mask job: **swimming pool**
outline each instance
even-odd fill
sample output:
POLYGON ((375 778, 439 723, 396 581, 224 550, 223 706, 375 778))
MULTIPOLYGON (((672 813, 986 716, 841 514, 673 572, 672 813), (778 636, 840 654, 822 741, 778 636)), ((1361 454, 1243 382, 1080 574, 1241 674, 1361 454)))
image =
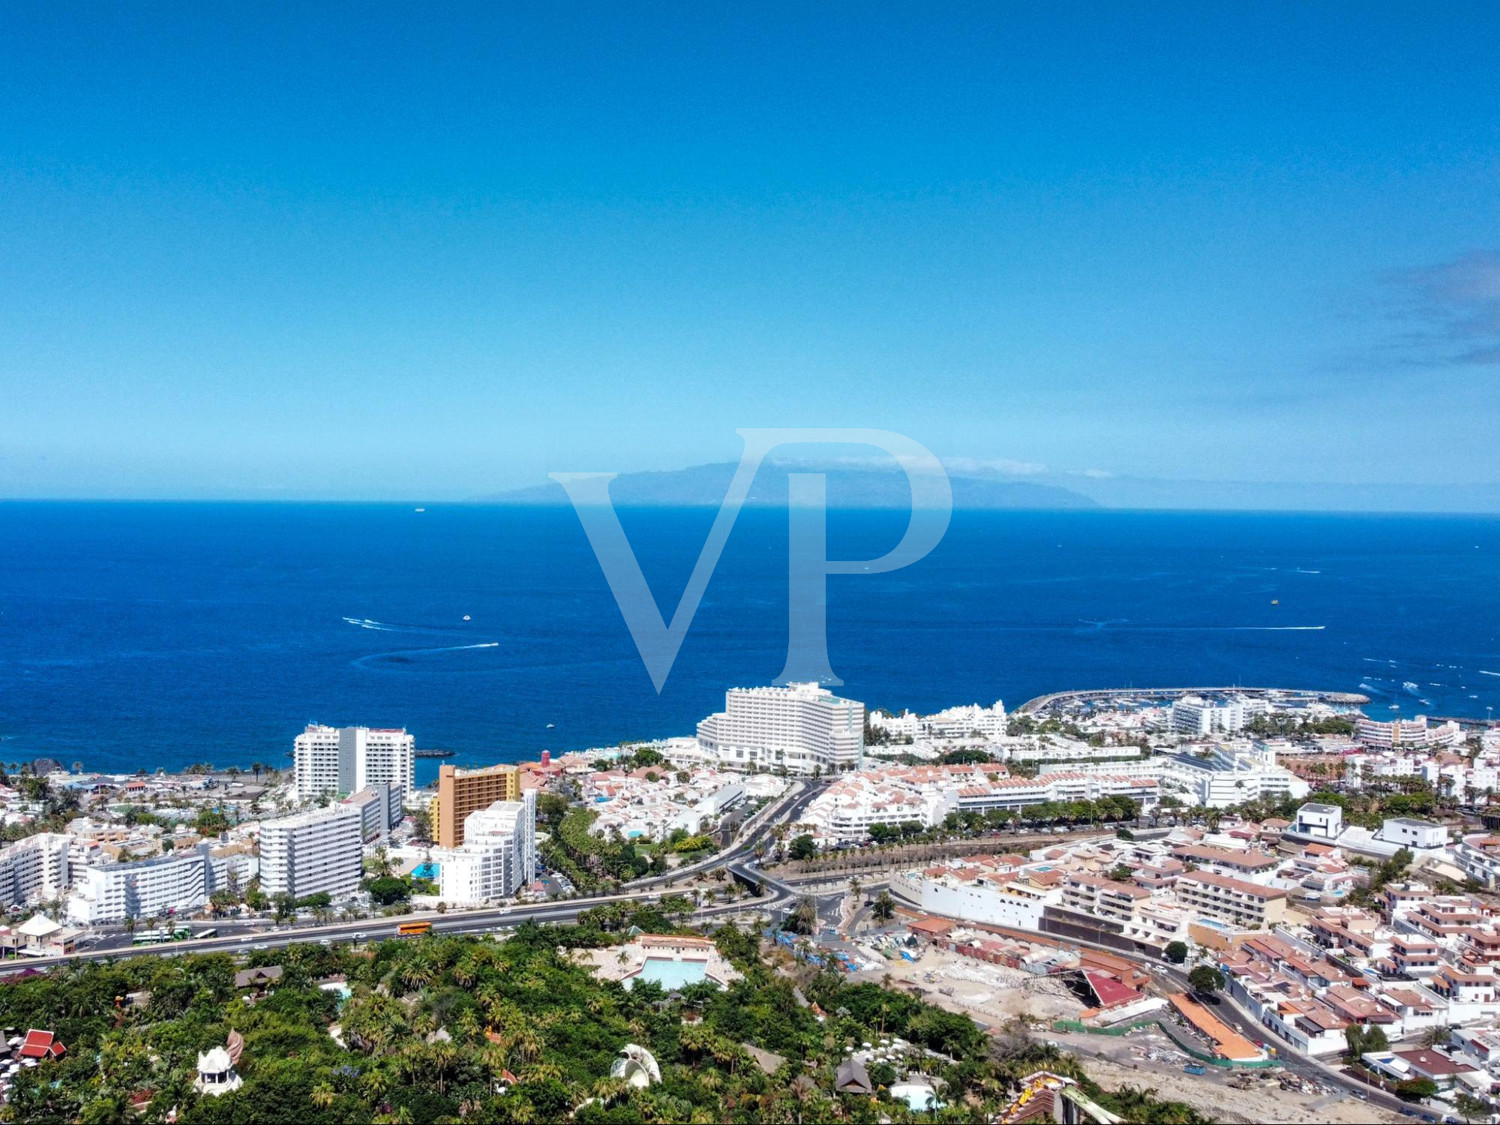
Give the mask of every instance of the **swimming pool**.
POLYGON ((415 867, 411 872, 411 876, 416 879, 436 880, 439 876, 440 870, 440 865, 430 862, 425 862, 415 867))
POLYGON ((706 979, 706 963, 702 961, 679 961, 666 958, 647 958, 640 972, 627 980, 627 986, 638 980, 655 982, 668 991, 678 990, 688 985, 701 982, 706 979))

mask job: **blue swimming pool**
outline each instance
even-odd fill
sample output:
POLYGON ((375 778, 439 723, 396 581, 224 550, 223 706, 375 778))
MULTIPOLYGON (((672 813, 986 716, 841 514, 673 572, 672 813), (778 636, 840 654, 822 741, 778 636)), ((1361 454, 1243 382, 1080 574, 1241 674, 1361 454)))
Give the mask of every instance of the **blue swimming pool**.
POLYGON ((627 980, 627 987, 637 979, 659 983, 668 992, 706 980, 706 964, 701 961, 678 961, 667 958, 647 958, 640 972, 627 980))
POLYGON ((425 862, 415 867, 411 873, 412 877, 416 879, 436 880, 439 876, 440 870, 440 865, 430 862, 425 862))

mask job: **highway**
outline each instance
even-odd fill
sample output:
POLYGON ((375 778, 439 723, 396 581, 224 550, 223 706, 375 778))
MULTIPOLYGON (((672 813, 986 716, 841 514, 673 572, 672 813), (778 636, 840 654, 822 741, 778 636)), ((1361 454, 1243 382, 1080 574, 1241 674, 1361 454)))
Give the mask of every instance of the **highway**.
POLYGON ((122 932, 90 941, 72 954, 12 960, 0 965, 0 977, 30 969, 42 970, 62 964, 134 957, 217 952, 243 953, 300 943, 378 940, 395 936, 400 922, 431 921, 433 933, 490 933, 514 927, 528 921, 543 923, 571 922, 586 910, 606 904, 653 900, 665 894, 691 890, 691 880, 697 873, 722 867, 737 879, 761 884, 767 892, 759 898, 704 906, 693 912, 694 919, 709 919, 726 914, 771 912, 796 900, 794 888, 757 868, 752 854, 757 844, 768 838, 780 824, 793 822, 822 789, 821 781, 799 783, 746 822, 735 842, 724 850, 664 875, 637 880, 616 893, 536 903, 444 912, 424 912, 324 924, 265 928, 242 923, 204 924, 227 932, 208 939, 189 940, 162 945, 133 945, 131 936, 122 932))
MULTIPOLYGON (((810 873, 797 882, 811 884, 804 889, 759 869, 752 852, 782 824, 793 823, 826 783, 814 781, 799 784, 751 818, 732 845, 714 855, 661 876, 639 880, 612 894, 471 910, 416 913, 319 925, 253 929, 240 922, 228 925, 231 932, 213 938, 135 947, 124 933, 68 955, 14 960, 0 965, 0 977, 29 969, 43 970, 64 964, 143 956, 175 956, 188 953, 223 952, 241 954, 309 942, 361 942, 395 937, 400 922, 431 921, 434 934, 480 934, 507 931, 525 922, 569 923, 591 908, 607 904, 653 900, 665 894, 691 890, 695 874, 722 867, 738 880, 761 885, 764 894, 757 898, 702 906, 692 912, 694 920, 705 921, 724 916, 764 914, 772 918, 808 892, 818 902, 821 924, 832 925, 847 873, 810 873)), ((1398 1112, 1410 1112, 1412 1107, 1301 1053, 1249 1016, 1230 998, 1221 994, 1219 1016, 1249 1038, 1277 1042, 1279 1061, 1290 1070, 1311 1079, 1334 1084, 1369 1103, 1398 1112)), ((1190 990, 1184 970, 1101 944, 1072 937, 1053 939, 1062 943, 1090 947, 1131 959, 1184 991, 1190 990)))

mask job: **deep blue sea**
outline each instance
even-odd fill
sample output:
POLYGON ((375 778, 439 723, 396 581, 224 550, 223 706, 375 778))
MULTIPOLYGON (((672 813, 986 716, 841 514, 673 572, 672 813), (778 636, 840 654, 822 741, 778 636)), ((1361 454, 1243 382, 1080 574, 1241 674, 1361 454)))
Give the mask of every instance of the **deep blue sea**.
MULTIPOLYGON (((730 686, 768 683, 782 671, 786 642, 786 512, 744 510, 663 692, 655 693, 573 511, 455 505, 298 505, 12 502, 0 508, 0 761, 49 756, 103 770, 287 761, 292 739, 306 722, 408 726, 422 746, 455 749, 458 764, 489 762, 691 731, 730 686)), ((957 512, 943 544, 918 565, 892 573, 829 578, 829 651, 844 694, 879 706, 927 710, 968 702, 1015 704, 1059 688, 1241 683, 1367 691, 1373 714, 1484 715, 1500 698, 1500 518, 1097 512, 957 512)), ((621 515, 655 592, 670 616, 713 517, 710 511, 636 509, 621 515)), ((830 514, 832 557, 878 556, 900 538, 900 517, 871 512, 830 514)), ((431 760, 419 763, 419 780, 436 773, 431 760)))

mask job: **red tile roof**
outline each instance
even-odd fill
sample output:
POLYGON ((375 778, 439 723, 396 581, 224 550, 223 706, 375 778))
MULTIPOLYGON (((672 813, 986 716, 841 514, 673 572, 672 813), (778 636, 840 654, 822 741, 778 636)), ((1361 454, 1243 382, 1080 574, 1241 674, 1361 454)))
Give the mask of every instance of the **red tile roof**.
POLYGON ((32 1029, 27 1031, 24 1041, 17 1052, 22 1058, 41 1059, 59 1059, 66 1051, 65 1046, 57 1040, 54 1033, 50 1031, 32 1029))

